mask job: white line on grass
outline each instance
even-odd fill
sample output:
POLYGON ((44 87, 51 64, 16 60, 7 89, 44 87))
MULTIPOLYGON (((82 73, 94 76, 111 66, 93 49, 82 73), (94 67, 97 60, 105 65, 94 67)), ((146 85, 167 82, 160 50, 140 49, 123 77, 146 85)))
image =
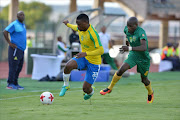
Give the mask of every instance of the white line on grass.
MULTIPOLYGON (((29 96, 24 96, 16 97, 8 98, 0 99, 1 100, 8 100, 21 98, 28 97, 39 96, 41 95, 31 95, 29 96)), ((31 91, 28 92, 36 92, 49 91, 47 90, 35 90, 31 91)), ((83 91, 81 90, 75 90, 71 91, 67 91, 70 92, 83 91)), ((76 89, 79 88, 83 88, 81 87, 75 87, 76 89)), ((97 85, 100 86, 107 86, 105 85, 97 85)), ((60 94, 58 93, 52 93, 55 94, 60 94)), ((56 90, 58 89, 53 89, 56 90)), ((52 89, 51 88, 51 90, 52 90, 52 89)))
MULTIPOLYGON (((28 97, 39 96, 41 95, 29 95, 31 96, 26 96, 14 97, 10 98, 0 99, 1 100, 8 100, 21 98, 28 97)), ((83 91, 81 90, 75 90, 71 91, 67 91, 70 92, 83 91)), ((43 91, 41 89, 40 91, 36 91, 37 92, 43 91)), ((52 93, 55 94, 60 94, 58 93, 52 93)), ((35 91, 34 91, 34 92, 35 92, 35 91)))

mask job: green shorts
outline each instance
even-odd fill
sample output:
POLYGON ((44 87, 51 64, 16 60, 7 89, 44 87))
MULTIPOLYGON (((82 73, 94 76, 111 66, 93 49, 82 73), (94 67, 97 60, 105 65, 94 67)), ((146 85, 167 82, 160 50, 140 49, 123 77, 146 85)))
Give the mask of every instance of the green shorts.
POLYGON ((109 64, 114 70, 118 70, 118 69, 115 63, 114 59, 109 56, 109 53, 104 53, 102 56, 103 60, 105 60, 105 62, 109 64))
POLYGON ((137 57, 133 55, 129 55, 128 57, 124 62, 129 64, 131 69, 132 68, 136 65, 137 65, 137 72, 139 72, 140 73, 142 77, 147 77, 149 72, 150 62, 150 60, 148 59, 143 59, 137 58, 137 57))

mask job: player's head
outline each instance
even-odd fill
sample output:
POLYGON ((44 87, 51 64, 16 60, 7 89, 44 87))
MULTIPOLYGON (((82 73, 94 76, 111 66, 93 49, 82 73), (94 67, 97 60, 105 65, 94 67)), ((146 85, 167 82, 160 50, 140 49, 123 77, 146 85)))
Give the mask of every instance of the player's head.
POLYGON ((57 37, 57 41, 62 42, 62 38, 63 37, 59 36, 57 37))
POLYGON ((136 17, 130 17, 127 22, 128 32, 130 33, 134 33, 134 32, 136 29, 138 25, 138 21, 136 17))
POLYGON ((101 30, 104 34, 106 31, 106 27, 104 26, 102 26, 101 30))
POLYGON ((23 22, 25 18, 24 12, 23 11, 19 11, 17 14, 17 17, 20 22, 23 22))
POLYGON ((29 39, 31 39, 31 36, 26 37, 29 39))
POLYGON ((169 47, 172 47, 174 45, 171 43, 167 43, 168 48, 169 47))
POLYGON ((81 31, 86 31, 88 29, 89 25, 89 17, 85 14, 81 14, 77 17, 76 22, 78 26, 78 29, 81 31))

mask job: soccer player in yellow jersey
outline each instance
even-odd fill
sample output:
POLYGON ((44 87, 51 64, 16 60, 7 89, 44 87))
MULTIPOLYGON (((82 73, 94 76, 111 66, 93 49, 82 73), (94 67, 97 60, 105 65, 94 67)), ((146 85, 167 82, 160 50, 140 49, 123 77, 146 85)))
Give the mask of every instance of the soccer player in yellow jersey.
POLYGON ((87 68, 87 72, 85 78, 83 86, 83 90, 86 94, 84 95, 84 99, 86 100, 90 98, 93 95, 94 91, 92 87, 92 85, 95 81, 98 75, 100 68, 101 60, 101 56, 104 52, 103 48, 100 41, 98 33, 96 31, 90 23, 89 25, 89 17, 85 14, 81 14, 77 17, 76 21, 77 25, 75 25, 69 24, 69 21, 67 20, 66 19, 63 23, 68 27, 76 31, 78 31, 81 45, 82 52, 79 53, 67 63, 64 70, 63 77, 64 84, 59 95, 60 96, 64 96, 66 91, 69 89, 69 81, 70 73, 73 69, 77 69, 81 70, 82 69, 87 68))

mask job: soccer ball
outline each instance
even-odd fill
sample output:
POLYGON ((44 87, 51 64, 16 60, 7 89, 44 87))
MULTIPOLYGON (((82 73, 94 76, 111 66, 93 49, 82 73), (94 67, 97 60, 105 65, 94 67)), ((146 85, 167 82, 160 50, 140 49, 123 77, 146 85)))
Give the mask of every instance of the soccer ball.
POLYGON ((53 103, 54 99, 54 97, 52 93, 50 92, 43 92, 40 96, 40 100, 42 104, 48 104, 48 105, 53 103))

